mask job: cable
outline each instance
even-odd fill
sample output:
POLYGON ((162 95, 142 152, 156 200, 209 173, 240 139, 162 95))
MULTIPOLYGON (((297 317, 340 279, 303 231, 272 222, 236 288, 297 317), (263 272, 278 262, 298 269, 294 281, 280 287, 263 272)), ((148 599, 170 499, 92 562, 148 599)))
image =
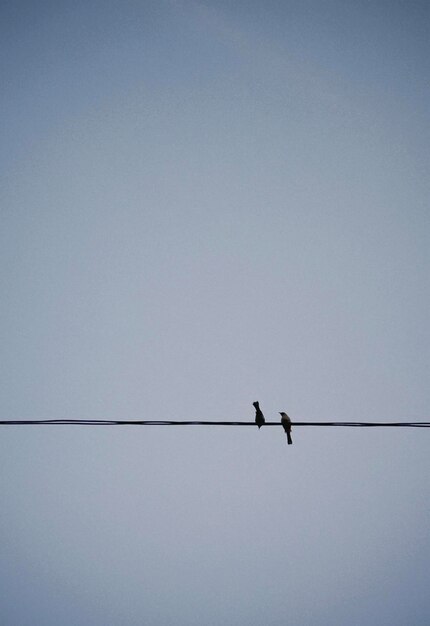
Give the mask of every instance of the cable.
MULTIPOLYGON (((0 425, 77 425, 100 426, 128 425, 147 426, 190 426, 194 425, 205 426, 256 426, 255 422, 227 421, 185 421, 163 420, 94 420, 72 419, 52 419, 50 420, 0 420, 0 425)), ((430 422, 344 422, 340 421, 336 422, 292 422, 292 426, 331 427, 401 427, 424 428, 430 428, 430 422)), ((281 422, 267 422, 261 426, 281 426, 281 422)))

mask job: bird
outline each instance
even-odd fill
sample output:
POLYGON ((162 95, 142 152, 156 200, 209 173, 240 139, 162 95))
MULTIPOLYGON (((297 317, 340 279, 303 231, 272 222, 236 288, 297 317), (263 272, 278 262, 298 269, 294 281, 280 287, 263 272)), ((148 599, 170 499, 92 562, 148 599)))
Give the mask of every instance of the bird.
POLYGON ((280 412, 281 418, 281 423, 283 427, 287 437, 287 442, 290 446, 293 442, 291 436, 291 420, 289 416, 284 412, 280 412))
POLYGON ((256 401, 252 403, 255 408, 256 414, 255 418, 255 422, 260 430, 261 426, 265 423, 265 418, 259 406, 259 403, 260 402, 256 401))

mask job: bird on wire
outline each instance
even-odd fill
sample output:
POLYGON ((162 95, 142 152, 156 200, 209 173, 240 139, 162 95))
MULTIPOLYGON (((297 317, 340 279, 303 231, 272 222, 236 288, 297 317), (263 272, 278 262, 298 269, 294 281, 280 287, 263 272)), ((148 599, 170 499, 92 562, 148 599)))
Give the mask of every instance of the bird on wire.
POLYGON ((281 418, 281 422, 287 437, 287 442, 290 446, 293 442, 291 436, 291 420, 289 416, 284 412, 280 412, 281 418))
POLYGON ((255 408, 256 414, 255 418, 255 422, 260 430, 261 426, 265 423, 265 418, 259 406, 259 403, 260 402, 256 401, 252 403, 255 408))

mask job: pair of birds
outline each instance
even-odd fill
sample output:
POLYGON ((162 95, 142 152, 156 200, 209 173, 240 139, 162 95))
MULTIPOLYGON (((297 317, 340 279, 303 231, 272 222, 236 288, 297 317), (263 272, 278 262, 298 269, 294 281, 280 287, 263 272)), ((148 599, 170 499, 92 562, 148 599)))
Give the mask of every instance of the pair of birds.
MULTIPOLYGON (((283 427, 287 437, 287 441, 288 445, 292 445, 291 431, 292 427, 291 424, 291 420, 289 416, 284 412, 280 412, 281 418, 281 423, 283 427)), ((256 411, 255 422, 260 430, 260 428, 265 423, 265 418, 263 413, 260 408, 258 400, 252 403, 256 411)))

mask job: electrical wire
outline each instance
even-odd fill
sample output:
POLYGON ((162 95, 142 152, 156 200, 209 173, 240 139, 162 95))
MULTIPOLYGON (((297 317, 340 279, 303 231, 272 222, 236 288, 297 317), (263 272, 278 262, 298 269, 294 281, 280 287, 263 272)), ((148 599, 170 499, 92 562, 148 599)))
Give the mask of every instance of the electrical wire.
MULTIPOLYGON (((48 420, 0 420, 0 425, 67 425, 108 426, 134 425, 139 426, 227 426, 256 426, 255 422, 231 421, 211 421, 191 420, 187 421, 165 420, 95 420, 73 419, 50 419, 48 420)), ((333 421, 311 422, 293 421, 291 426, 330 427, 401 427, 424 428, 430 428, 430 422, 363 422, 333 421)), ((261 426, 282 426, 281 422, 266 422, 261 426)))

